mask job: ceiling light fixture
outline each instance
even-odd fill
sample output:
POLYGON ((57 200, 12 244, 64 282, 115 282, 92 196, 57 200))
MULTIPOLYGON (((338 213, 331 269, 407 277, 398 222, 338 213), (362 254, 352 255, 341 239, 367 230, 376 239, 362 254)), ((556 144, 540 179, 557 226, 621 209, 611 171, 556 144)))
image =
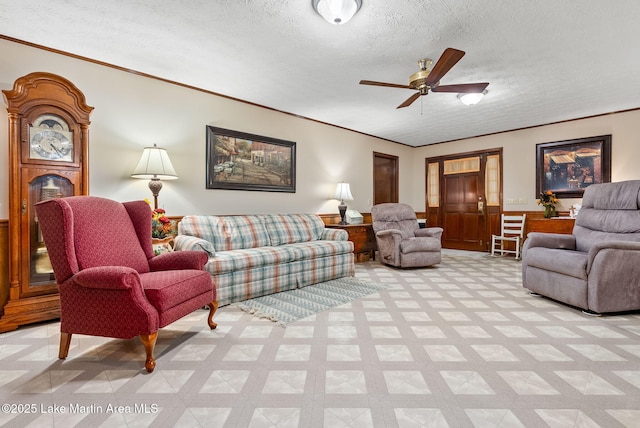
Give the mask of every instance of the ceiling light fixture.
POLYGON ((485 95, 487 94, 487 90, 485 90, 480 93, 462 93, 457 96, 463 104, 468 105, 474 105, 480 102, 485 95))
POLYGON ((362 6, 362 0, 312 0, 312 5, 315 11, 320 15, 328 22, 335 25, 339 25, 348 22, 362 6))

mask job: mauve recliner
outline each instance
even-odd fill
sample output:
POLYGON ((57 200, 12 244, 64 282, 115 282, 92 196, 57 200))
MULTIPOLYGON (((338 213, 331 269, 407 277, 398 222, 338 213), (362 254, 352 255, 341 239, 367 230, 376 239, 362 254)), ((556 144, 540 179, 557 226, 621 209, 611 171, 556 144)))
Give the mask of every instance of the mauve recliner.
POLYGON ((441 237, 444 229, 438 227, 420 228, 414 211, 409 205, 401 203, 383 203, 373 206, 371 212, 379 256, 382 263, 397 267, 421 267, 430 266, 441 262, 441 237))

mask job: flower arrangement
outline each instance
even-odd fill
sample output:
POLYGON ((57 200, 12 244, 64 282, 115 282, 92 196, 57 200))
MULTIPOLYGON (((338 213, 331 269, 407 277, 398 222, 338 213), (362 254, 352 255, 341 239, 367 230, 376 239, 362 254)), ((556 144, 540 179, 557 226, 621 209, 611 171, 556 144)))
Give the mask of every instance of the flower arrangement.
MULTIPOLYGON (((152 211, 152 238, 161 239, 166 237, 171 232, 172 228, 171 220, 166 216, 166 211, 161 208, 157 208, 152 211)), ((150 204, 150 202, 145 199, 146 202, 150 204)))
POLYGON ((541 192, 537 201, 537 204, 545 207, 544 217, 548 218, 555 215, 556 205, 559 201, 555 194, 552 191, 548 190, 545 192, 541 192))

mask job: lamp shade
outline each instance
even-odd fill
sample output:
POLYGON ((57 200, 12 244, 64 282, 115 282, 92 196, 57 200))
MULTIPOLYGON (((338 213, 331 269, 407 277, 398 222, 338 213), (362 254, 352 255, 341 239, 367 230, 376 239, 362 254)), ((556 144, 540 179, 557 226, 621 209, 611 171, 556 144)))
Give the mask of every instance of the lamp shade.
POLYGON ((342 201, 349 201, 353 200, 353 197, 350 191, 350 187, 349 183, 340 182, 342 183, 338 183, 334 197, 334 199, 336 199, 342 201))
POLYGON ((167 152, 165 149, 157 147, 154 143, 154 147, 145 147, 141 157, 131 177, 135 178, 148 179, 155 178, 165 180, 177 179, 178 177, 173 167, 167 152))
POLYGON ((312 0, 312 4, 317 13, 323 17, 328 22, 335 25, 344 24, 350 20, 360 8, 362 4, 362 0, 312 0))

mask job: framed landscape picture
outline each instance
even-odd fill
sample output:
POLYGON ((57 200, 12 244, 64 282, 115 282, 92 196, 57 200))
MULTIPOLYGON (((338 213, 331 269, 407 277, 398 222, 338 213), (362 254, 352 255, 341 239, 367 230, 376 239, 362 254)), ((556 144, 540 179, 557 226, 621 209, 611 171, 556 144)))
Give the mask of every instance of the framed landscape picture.
POLYGON ((296 142, 287 141, 219 128, 207 125, 206 132, 206 188, 211 189, 248 190, 256 191, 295 192, 296 162, 296 142))
POLYGON ((551 190, 559 198, 581 198, 585 188, 593 184, 611 182, 611 135, 601 136, 538 144, 536 146, 537 155, 536 170, 536 195, 551 190))

